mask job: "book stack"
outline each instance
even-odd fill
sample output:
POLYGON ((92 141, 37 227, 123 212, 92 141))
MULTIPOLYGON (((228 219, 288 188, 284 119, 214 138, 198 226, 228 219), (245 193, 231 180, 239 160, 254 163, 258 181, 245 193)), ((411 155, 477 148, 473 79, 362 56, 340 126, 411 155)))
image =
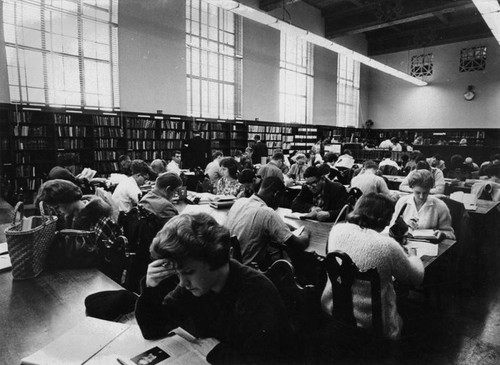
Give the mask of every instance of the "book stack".
POLYGON ((234 196, 230 195, 222 195, 218 196, 214 196, 216 197, 210 202, 210 207, 217 209, 222 209, 229 208, 233 205, 236 198, 234 196))

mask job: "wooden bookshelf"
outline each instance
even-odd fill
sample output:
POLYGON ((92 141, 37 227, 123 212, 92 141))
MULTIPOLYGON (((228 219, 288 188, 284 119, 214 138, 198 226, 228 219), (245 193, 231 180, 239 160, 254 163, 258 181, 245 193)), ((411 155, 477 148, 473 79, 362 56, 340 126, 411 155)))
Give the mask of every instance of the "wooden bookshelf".
POLYGON ((121 155, 125 154, 125 142, 123 122, 119 116, 105 115, 94 115, 92 116, 94 139, 94 168, 100 174, 106 175, 115 172, 119 172, 119 167, 118 160, 121 155))

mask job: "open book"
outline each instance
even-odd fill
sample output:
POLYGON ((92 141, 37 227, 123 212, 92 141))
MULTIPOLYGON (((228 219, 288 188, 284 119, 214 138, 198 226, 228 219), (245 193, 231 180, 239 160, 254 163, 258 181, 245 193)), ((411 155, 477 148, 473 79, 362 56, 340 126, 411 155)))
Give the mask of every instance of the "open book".
POLYGON ((411 237, 415 239, 422 240, 437 241, 437 236, 433 233, 436 232, 432 229, 418 229, 416 230, 411 230, 410 233, 411 237))
POLYGON ((181 328, 174 330, 169 337, 153 341, 144 339, 137 325, 130 325, 106 321, 88 317, 84 321, 65 334, 34 354, 22 360, 21 364, 31 365, 87 365, 122 364, 127 365, 150 364, 208 364, 205 357, 219 342, 214 339, 196 339, 181 328))

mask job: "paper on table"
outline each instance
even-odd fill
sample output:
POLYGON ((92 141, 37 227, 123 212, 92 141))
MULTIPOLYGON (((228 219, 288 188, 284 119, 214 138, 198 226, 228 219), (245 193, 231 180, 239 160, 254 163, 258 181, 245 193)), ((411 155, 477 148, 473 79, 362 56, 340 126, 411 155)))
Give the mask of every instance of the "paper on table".
POLYGON ((303 213, 293 212, 295 213, 290 213, 284 214, 285 219, 286 218, 295 219, 300 219, 308 214, 309 213, 303 213))
POLYGON ((418 230, 413 230, 410 232, 411 234, 414 238, 429 239, 435 239, 438 237, 433 233, 436 232, 432 229, 416 229, 418 230))
POLYGON ((436 244, 429 243, 420 241, 412 241, 410 240, 405 247, 408 249, 415 248, 417 252, 417 256, 421 258, 423 256, 437 256, 438 254, 438 250, 439 246, 436 244))
POLYGON ((8 249, 7 242, 2 242, 4 243, 0 243, 0 255, 4 254, 8 252, 8 249))
POLYGON ((292 232, 294 235, 298 237, 303 232, 305 227, 304 226, 300 226, 300 227, 293 231, 292 232))

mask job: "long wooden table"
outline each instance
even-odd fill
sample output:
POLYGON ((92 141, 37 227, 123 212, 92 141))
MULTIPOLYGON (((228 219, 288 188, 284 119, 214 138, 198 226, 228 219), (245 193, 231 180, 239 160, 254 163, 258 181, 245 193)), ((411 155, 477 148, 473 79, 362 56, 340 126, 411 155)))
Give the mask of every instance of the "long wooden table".
POLYGON ((0 298, 0 365, 18 365, 21 359, 33 353, 53 341, 85 318, 85 310, 84 301, 85 297, 93 293, 106 290, 118 290, 123 288, 96 269, 81 269, 79 270, 64 270, 49 272, 43 272, 38 278, 21 281, 13 281, 11 272, 0 273, 0 287, 2 291, 0 298))

